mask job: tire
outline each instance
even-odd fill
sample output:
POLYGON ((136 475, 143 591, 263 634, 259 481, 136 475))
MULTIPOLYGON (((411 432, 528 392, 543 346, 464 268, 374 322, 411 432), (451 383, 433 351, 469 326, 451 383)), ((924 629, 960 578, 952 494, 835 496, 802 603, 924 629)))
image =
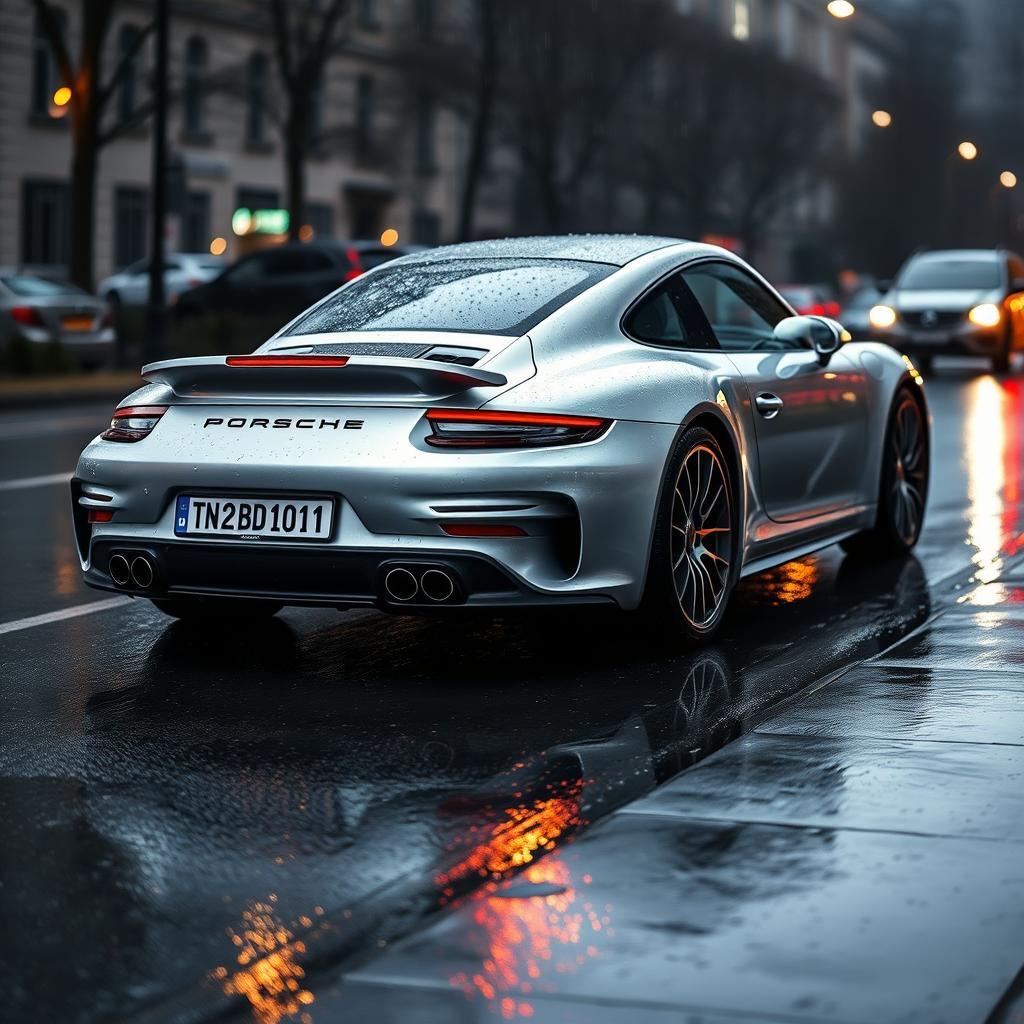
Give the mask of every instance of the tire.
POLYGON ((105 299, 109 306, 112 314, 116 317, 119 315, 122 303, 119 294, 115 291, 110 291, 105 295, 105 299))
POLYGON ((677 441, 669 460, 655 521, 653 545, 641 613, 647 621, 666 631, 669 636, 694 644, 709 641, 720 626, 737 579, 741 547, 736 509, 736 484, 716 436, 702 426, 686 430, 677 441))
POLYGON ((898 389, 891 408, 884 446, 877 518, 873 527, 840 543, 843 549, 856 556, 870 558, 904 557, 916 546, 922 530, 928 495, 930 452, 927 424, 923 409, 906 384, 898 389))
POLYGON ((212 625, 218 625, 228 621, 240 622, 265 619, 273 616, 283 607, 282 603, 260 599, 202 597, 185 597, 169 599, 150 599, 152 604, 166 615, 188 622, 206 622, 212 625))

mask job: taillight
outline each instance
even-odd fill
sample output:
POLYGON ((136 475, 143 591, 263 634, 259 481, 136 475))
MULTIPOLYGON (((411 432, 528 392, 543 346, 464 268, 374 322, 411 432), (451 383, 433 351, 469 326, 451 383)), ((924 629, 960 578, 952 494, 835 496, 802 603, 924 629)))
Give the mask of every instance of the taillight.
POLYGON ((135 406, 116 409, 109 428, 100 435, 105 440, 121 442, 138 442, 149 435, 167 410, 166 406, 135 406))
POLYGON ((37 308, 30 306, 15 306, 9 310, 9 314, 14 321, 24 326, 45 328, 45 324, 37 308))
POLYGON ((227 366, 238 367, 273 368, 292 367, 344 367, 349 360, 349 356, 323 356, 309 355, 289 356, 255 355, 253 356, 228 356, 225 361, 227 366))
POLYGON ((431 446, 453 448, 516 448, 576 444, 593 440, 605 433, 611 422, 600 418, 497 411, 483 411, 431 409, 426 414, 433 432, 424 439, 431 446))
POLYGON ((520 537, 526 536, 526 532, 518 526, 507 524, 482 524, 445 522, 440 524, 443 532, 451 537, 476 538, 497 538, 520 537))
POLYGON ((350 265, 350 269, 344 274, 343 279, 346 283, 356 279, 365 272, 360 257, 359 251, 353 247, 349 247, 346 251, 346 257, 350 265))

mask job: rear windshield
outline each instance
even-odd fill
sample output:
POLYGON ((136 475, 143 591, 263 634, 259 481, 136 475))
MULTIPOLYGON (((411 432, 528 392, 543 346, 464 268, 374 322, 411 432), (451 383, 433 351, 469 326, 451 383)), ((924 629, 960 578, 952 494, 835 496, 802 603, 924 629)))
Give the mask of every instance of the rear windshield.
POLYGON ((995 260, 950 259, 946 260, 920 260, 911 264, 902 275, 898 283, 899 289, 914 290, 950 289, 977 290, 990 290, 1001 286, 1001 264, 995 260))
POLYGON ((287 336, 341 331, 434 330, 521 336, 563 304, 617 269, 613 265, 569 260, 506 259, 452 260, 384 267, 357 280, 319 304, 288 329, 287 336))
POLYGON ((14 294, 23 297, 47 297, 68 294, 85 294, 82 290, 70 284, 64 283, 57 283, 43 278, 27 275, 4 275, 0 277, 0 282, 14 294))

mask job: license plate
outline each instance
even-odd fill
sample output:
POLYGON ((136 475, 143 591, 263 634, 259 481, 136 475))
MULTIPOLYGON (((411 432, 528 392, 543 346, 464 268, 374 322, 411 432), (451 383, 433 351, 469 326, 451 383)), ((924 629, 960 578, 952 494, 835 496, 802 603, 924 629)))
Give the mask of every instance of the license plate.
POLYGON ((92 330, 94 318, 89 316, 70 316, 62 318, 62 325, 65 330, 75 332, 82 332, 92 330))
POLYGON ((307 499, 195 496, 182 495, 177 498, 174 531, 177 536, 230 536, 245 540, 326 540, 332 535, 334 504, 330 499, 307 499))

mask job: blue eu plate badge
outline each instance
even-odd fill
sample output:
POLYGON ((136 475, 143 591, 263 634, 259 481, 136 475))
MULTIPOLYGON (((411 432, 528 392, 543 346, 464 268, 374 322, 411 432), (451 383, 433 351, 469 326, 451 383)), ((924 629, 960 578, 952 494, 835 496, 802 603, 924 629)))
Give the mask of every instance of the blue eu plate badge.
POLYGON ((174 531, 176 535, 183 535, 187 533, 190 507, 190 498, 186 496, 179 496, 176 507, 174 531))

